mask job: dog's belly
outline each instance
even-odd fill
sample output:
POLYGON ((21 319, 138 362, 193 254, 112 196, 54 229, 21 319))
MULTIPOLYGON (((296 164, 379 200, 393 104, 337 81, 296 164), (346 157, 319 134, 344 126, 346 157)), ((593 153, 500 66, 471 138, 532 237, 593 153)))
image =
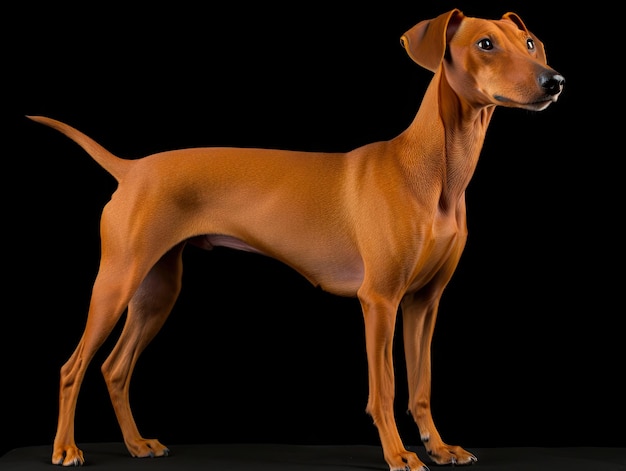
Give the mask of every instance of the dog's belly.
POLYGON ((189 241, 194 245, 207 250, 210 250, 217 246, 224 247, 266 255, 261 251, 241 240, 231 236, 216 234, 212 234, 195 238, 189 241))
MULTIPOLYGON (((310 265, 303 263, 291 262, 287 259, 281 261, 297 271, 315 286, 319 286, 324 290, 341 296, 355 296, 363 280, 363 264, 360 257, 355 253, 350 256, 340 259, 336 256, 323 262, 317 262, 310 265)), ((278 259, 280 259, 236 237, 220 234, 208 234, 190 239, 189 243, 209 251, 215 247, 224 247, 263 255, 278 259)), ((316 256, 314 260, 320 260, 316 256)))

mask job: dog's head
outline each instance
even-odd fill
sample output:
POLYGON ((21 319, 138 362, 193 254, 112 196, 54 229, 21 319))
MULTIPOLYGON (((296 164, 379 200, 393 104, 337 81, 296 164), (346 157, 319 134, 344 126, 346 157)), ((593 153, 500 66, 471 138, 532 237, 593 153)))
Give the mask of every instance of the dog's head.
POLYGON ((564 78, 548 65, 544 45, 533 33, 529 31, 520 17, 512 12, 507 13, 499 20, 489 20, 467 17, 457 8, 432 19, 421 21, 401 36, 401 44, 416 63, 433 72, 443 67, 446 79, 457 95, 478 106, 498 105, 541 111, 557 100, 563 88, 564 78))

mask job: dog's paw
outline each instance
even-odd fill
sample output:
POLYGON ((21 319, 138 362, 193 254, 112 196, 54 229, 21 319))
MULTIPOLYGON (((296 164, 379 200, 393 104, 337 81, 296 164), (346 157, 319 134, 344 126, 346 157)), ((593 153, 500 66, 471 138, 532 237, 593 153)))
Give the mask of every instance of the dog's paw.
POLYGON ((429 471, 429 468, 423 463, 421 461, 415 453, 405 450, 395 456, 386 456, 385 458, 390 467, 390 471, 429 471))
POLYGON ((156 439, 140 439, 131 443, 127 441, 126 445, 131 456, 139 458, 145 458, 164 457, 169 456, 170 450, 156 439))
POLYGON ((472 454, 460 447, 443 444, 441 446, 435 447, 430 447, 426 446, 429 457, 438 465, 470 465, 477 462, 477 458, 472 454))
POLYGON ((68 467, 71 466, 82 466, 84 463, 84 458, 83 453, 78 447, 74 446, 63 446, 61 447, 55 447, 53 452, 52 459, 52 464, 68 467))

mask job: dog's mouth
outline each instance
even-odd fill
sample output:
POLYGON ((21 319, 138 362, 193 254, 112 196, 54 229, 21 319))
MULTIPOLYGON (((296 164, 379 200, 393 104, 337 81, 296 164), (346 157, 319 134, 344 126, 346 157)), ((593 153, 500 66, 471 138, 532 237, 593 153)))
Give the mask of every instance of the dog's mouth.
POLYGON ((554 95, 545 96, 538 100, 530 102, 520 102, 516 101, 504 96, 500 95, 494 95, 494 99, 504 106, 521 108, 530 110, 539 111, 546 109, 549 105, 557 101, 559 94, 554 95))

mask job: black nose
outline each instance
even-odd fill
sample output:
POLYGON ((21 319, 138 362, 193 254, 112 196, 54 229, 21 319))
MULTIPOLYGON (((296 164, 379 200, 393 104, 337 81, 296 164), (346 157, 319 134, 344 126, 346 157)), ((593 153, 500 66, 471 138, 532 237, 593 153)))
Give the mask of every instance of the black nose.
POLYGON ((552 96, 557 95, 562 91, 565 83, 565 79, 562 75, 558 74, 550 74, 552 75, 542 77, 541 86, 546 92, 548 94, 552 96))

